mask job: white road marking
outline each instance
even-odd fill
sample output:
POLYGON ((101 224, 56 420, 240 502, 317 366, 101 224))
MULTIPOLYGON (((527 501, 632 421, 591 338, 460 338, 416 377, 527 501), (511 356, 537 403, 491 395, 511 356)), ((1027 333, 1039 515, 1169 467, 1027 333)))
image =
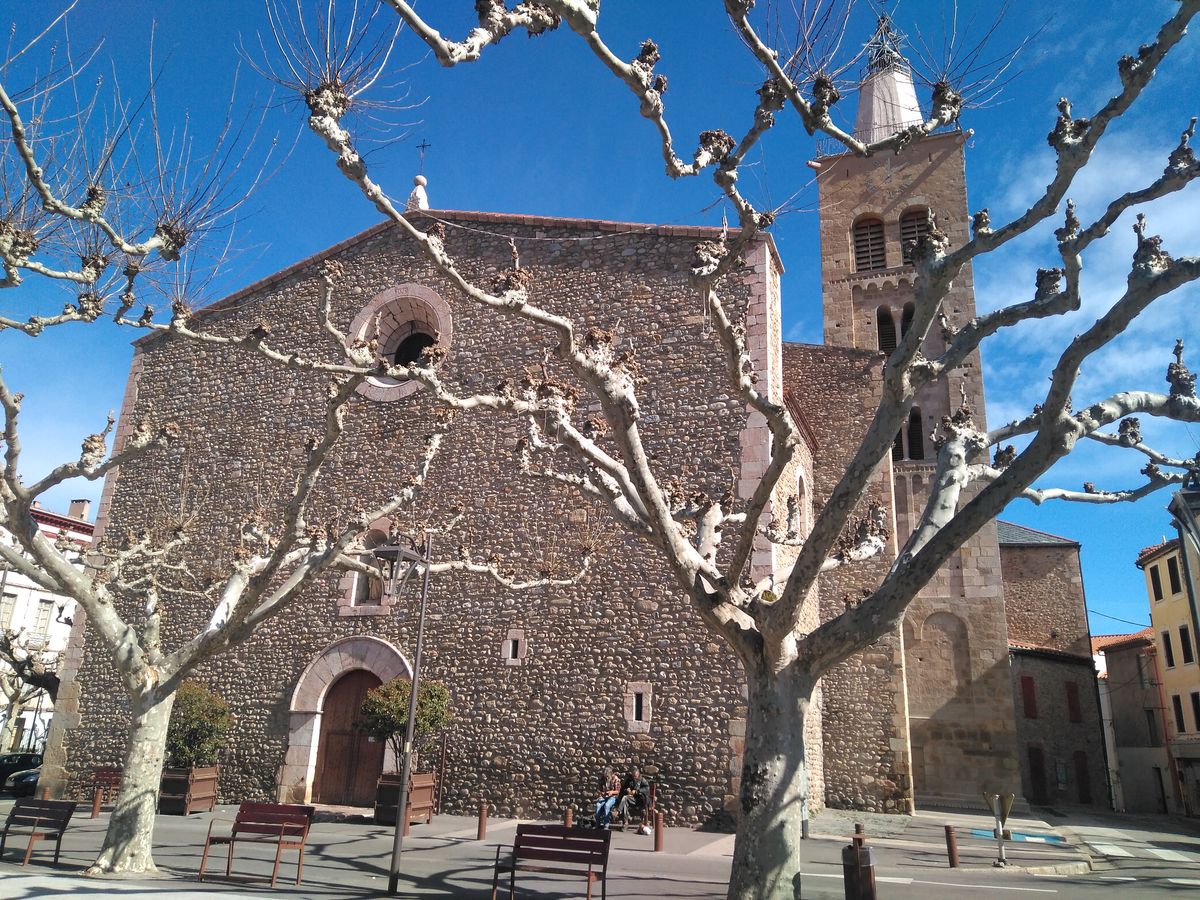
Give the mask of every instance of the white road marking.
POLYGON ((1099 876, 1099 880, 1115 881, 1126 882, 1137 881, 1136 877, 1128 876, 1099 876))
POLYGON ((1200 886, 1200 879, 1171 878, 1167 879, 1169 883, 1184 886, 1200 886))
MULTIPOLYGON (((1048 889, 972 884, 917 880, 913 878, 891 877, 876 877, 876 883, 889 883, 905 885, 919 884, 943 887, 968 888, 972 890, 1011 891, 1055 894, 1059 891, 1055 889, 1048 889)), ((838 879, 843 879, 842 873, 802 873, 802 877, 810 877, 838 879)))
POLYGON ((1146 849, 1155 856, 1167 861, 1188 862, 1192 862, 1193 858, 1174 850, 1149 847, 1146 849))
POLYGON ((1089 844, 1098 852, 1106 856, 1127 857, 1133 857, 1132 853, 1120 846, 1109 844, 1096 843, 1089 841, 1089 844))

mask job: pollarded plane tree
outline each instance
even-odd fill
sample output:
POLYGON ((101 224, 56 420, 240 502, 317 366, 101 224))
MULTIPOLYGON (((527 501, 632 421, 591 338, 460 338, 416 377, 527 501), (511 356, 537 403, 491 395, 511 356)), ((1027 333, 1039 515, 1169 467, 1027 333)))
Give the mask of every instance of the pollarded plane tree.
MULTIPOLYGON (((419 229, 370 175, 347 115, 361 103, 375 72, 356 63, 351 41, 312 40, 275 5, 273 45, 286 61, 265 66, 306 102, 309 127, 368 201, 415 243, 466 299, 497 316, 517 317, 553 337, 554 365, 494 402, 528 418, 522 458, 526 473, 564 483, 606 503, 617 523, 659 548, 662 565, 710 628, 734 649, 744 666, 750 701, 730 898, 793 897, 798 874, 801 809, 806 802, 803 727, 816 683, 832 667, 897 627, 907 606, 952 554, 1016 498, 1112 503, 1132 500, 1197 474, 1198 460, 1172 457, 1142 443, 1137 416, 1200 420, 1200 404, 1180 347, 1168 370, 1169 393, 1131 390, 1072 406, 1080 367, 1127 329, 1152 303, 1200 277, 1200 258, 1173 258, 1138 215, 1125 288, 1093 322, 1060 350, 1043 400, 1020 420, 985 431, 965 403, 941 423, 936 436, 936 473, 928 504, 886 574, 842 614, 807 630, 803 605, 822 573, 878 554, 887 546, 883 511, 869 506, 869 487, 922 388, 947 376, 989 339, 1017 325, 1080 310, 1082 261, 1094 244, 1119 241, 1130 232, 1109 230, 1141 204, 1180 191, 1200 174, 1189 124, 1160 171, 1140 189, 1115 197, 1095 221, 1081 222, 1067 196, 1107 131, 1135 103, 1200 9, 1200 0, 1182 0, 1151 41, 1117 63, 1120 89, 1091 116, 1077 116, 1064 98, 1049 136, 1055 175, 1034 203, 1009 222, 991 224, 986 210, 974 215, 972 238, 956 248, 936 225, 910 248, 917 279, 911 324, 883 366, 882 397, 868 429, 806 534, 794 506, 787 516, 768 515, 800 442, 788 410, 760 391, 742 328, 723 294, 753 240, 774 218, 745 197, 738 180, 747 159, 783 115, 797 116, 809 134, 822 134, 858 156, 902 152, 937 130, 957 123, 970 91, 962 82, 934 80, 931 112, 924 122, 867 143, 835 125, 830 111, 839 98, 833 60, 820 57, 821 42, 835 48, 841 14, 820 3, 793 4, 800 14, 796 45, 784 54, 771 45, 753 0, 723 0, 731 25, 765 75, 740 138, 717 128, 703 132, 691 160, 680 158, 668 121, 658 47, 648 39, 630 60, 604 41, 598 0, 475 3, 478 22, 461 41, 443 37, 434 20, 403 0, 383 0, 444 67, 484 62, 492 46, 514 33, 541 35, 566 27, 633 95, 673 180, 708 173, 737 218, 724 240, 698 244, 692 276, 712 324, 713 350, 726 363, 730 388, 747 408, 766 418, 772 437, 769 464, 749 496, 706 494, 660 470, 643 444, 636 361, 615 346, 612 334, 566 319, 538 301, 538 286, 518 263, 487 285, 470 281, 456 264, 441 228, 419 229), (1059 213, 1065 215, 1056 237, 1060 266, 1039 271, 1029 297, 952 327, 942 305, 963 266, 1003 248, 1059 213), (1145 455, 1144 481, 1128 490, 1035 490, 1032 485, 1084 440, 1131 448, 1145 455), (764 535, 796 547, 795 561, 781 579, 753 582, 748 571, 757 536, 764 535), (945 348, 935 357, 921 352, 927 336, 940 330, 945 348)), ((943 71, 970 77, 977 67, 947 65, 943 71)), ((975 80, 984 93, 997 86, 995 74, 975 80)))
MULTIPOLYGON (((212 537, 196 524, 203 499, 186 478, 191 436, 169 421, 124 422, 118 435, 113 415, 102 430, 83 439, 80 455, 37 477, 25 473, 20 435, 23 397, 0 376, 3 457, 0 461, 0 524, 16 541, 0 543, 0 563, 53 593, 74 599, 91 636, 109 651, 131 709, 122 784, 93 874, 151 871, 154 816, 174 691, 205 661, 240 647, 265 622, 286 612, 306 589, 331 571, 356 571, 379 577, 363 538, 383 519, 414 518, 417 546, 434 530, 453 532, 457 515, 415 509, 459 411, 488 408, 492 400, 456 397, 439 408, 408 472, 386 486, 385 498, 368 506, 340 495, 326 475, 360 386, 369 376, 406 378, 418 371, 437 386, 431 358, 401 367, 379 356, 377 340, 351 342, 332 320, 331 301, 342 273, 334 261, 324 265, 313 320, 329 338, 329 353, 300 352, 272 344, 266 324, 242 334, 208 332, 192 306, 223 256, 225 235, 242 200, 264 174, 269 153, 256 158, 257 122, 228 119, 211 152, 200 152, 190 134, 169 130, 151 89, 129 100, 116 91, 81 97, 82 76, 96 52, 77 59, 69 49, 44 54, 28 76, 21 68, 62 24, 74 3, 25 44, 10 44, 0 74, 0 102, 9 134, 0 150, 0 289, 0 327, 8 339, 52 341, 69 327, 90 326, 106 318, 128 328, 258 356, 264 365, 281 365, 305 375, 313 393, 311 429, 294 437, 298 461, 273 501, 250 500, 227 537, 232 551, 201 568, 195 559, 207 555, 212 537), (82 568, 77 547, 64 535, 48 539, 30 513, 44 494, 71 479, 99 480, 152 454, 174 453, 183 461, 178 503, 141 532, 105 535, 82 568), (172 641, 163 628, 173 606, 211 610, 203 626, 172 641), (72 297, 58 313, 39 313, 49 286, 65 285, 72 297), (158 317, 149 299, 165 308, 158 317)), ((573 584, 587 571, 593 549, 586 535, 579 553, 543 564, 535 577, 522 578, 498 557, 478 558, 467 548, 430 566, 432 576, 473 572, 513 591, 573 584)))

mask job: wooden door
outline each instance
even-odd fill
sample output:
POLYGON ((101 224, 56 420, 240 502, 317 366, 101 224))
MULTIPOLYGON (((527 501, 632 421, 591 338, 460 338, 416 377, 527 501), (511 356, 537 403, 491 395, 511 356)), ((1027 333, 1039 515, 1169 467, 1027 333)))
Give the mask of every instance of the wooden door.
POLYGON ((1028 754, 1030 781, 1030 792, 1028 798, 1029 803, 1041 805, 1047 803, 1046 790, 1045 758, 1042 748, 1031 745, 1028 749, 1028 754))
POLYGON ((1086 752, 1081 750, 1074 753, 1074 759, 1075 773, 1077 784, 1078 800, 1080 804, 1092 804, 1092 799, 1088 761, 1086 752))
POLYGON ((323 705, 314 790, 314 802, 332 805, 369 806, 374 804, 376 783, 382 770, 385 743, 370 741, 360 726, 360 709, 367 692, 381 684, 381 680, 370 672, 355 670, 341 677, 328 691, 323 705))

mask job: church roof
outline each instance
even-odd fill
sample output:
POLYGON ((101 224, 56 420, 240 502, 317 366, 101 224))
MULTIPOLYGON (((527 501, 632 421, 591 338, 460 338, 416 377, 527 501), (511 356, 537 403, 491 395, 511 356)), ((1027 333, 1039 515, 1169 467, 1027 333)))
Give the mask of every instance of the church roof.
POLYGON ((1001 545, 1019 546, 1044 545, 1078 547, 1079 543, 1070 539, 1001 520, 997 520, 997 528, 998 540, 1001 545))

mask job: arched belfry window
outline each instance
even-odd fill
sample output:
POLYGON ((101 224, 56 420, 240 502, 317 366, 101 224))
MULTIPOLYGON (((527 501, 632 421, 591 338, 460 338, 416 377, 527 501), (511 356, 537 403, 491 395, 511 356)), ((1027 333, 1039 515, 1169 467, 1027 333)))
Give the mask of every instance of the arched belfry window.
POLYGON ((886 264, 883 222, 877 218, 863 218, 854 224, 853 231, 855 270, 859 272, 886 269, 886 264))
POLYGON ((897 343, 895 324, 892 311, 888 306, 884 305, 877 308, 878 345, 880 350, 889 354, 896 349, 897 343))
POLYGON ((903 306, 902 311, 900 331, 901 339, 905 337, 912 323, 915 312, 915 308, 914 303, 910 301, 903 306))
POLYGON ((929 233, 931 229, 931 219, 929 210, 923 208, 906 211, 900 218, 900 232, 903 264, 912 264, 912 252, 915 243, 920 237, 929 233))
POLYGON ((919 408, 915 407, 910 411, 908 425, 908 458, 912 460, 921 460, 925 459, 923 444, 923 426, 921 413, 919 408))

